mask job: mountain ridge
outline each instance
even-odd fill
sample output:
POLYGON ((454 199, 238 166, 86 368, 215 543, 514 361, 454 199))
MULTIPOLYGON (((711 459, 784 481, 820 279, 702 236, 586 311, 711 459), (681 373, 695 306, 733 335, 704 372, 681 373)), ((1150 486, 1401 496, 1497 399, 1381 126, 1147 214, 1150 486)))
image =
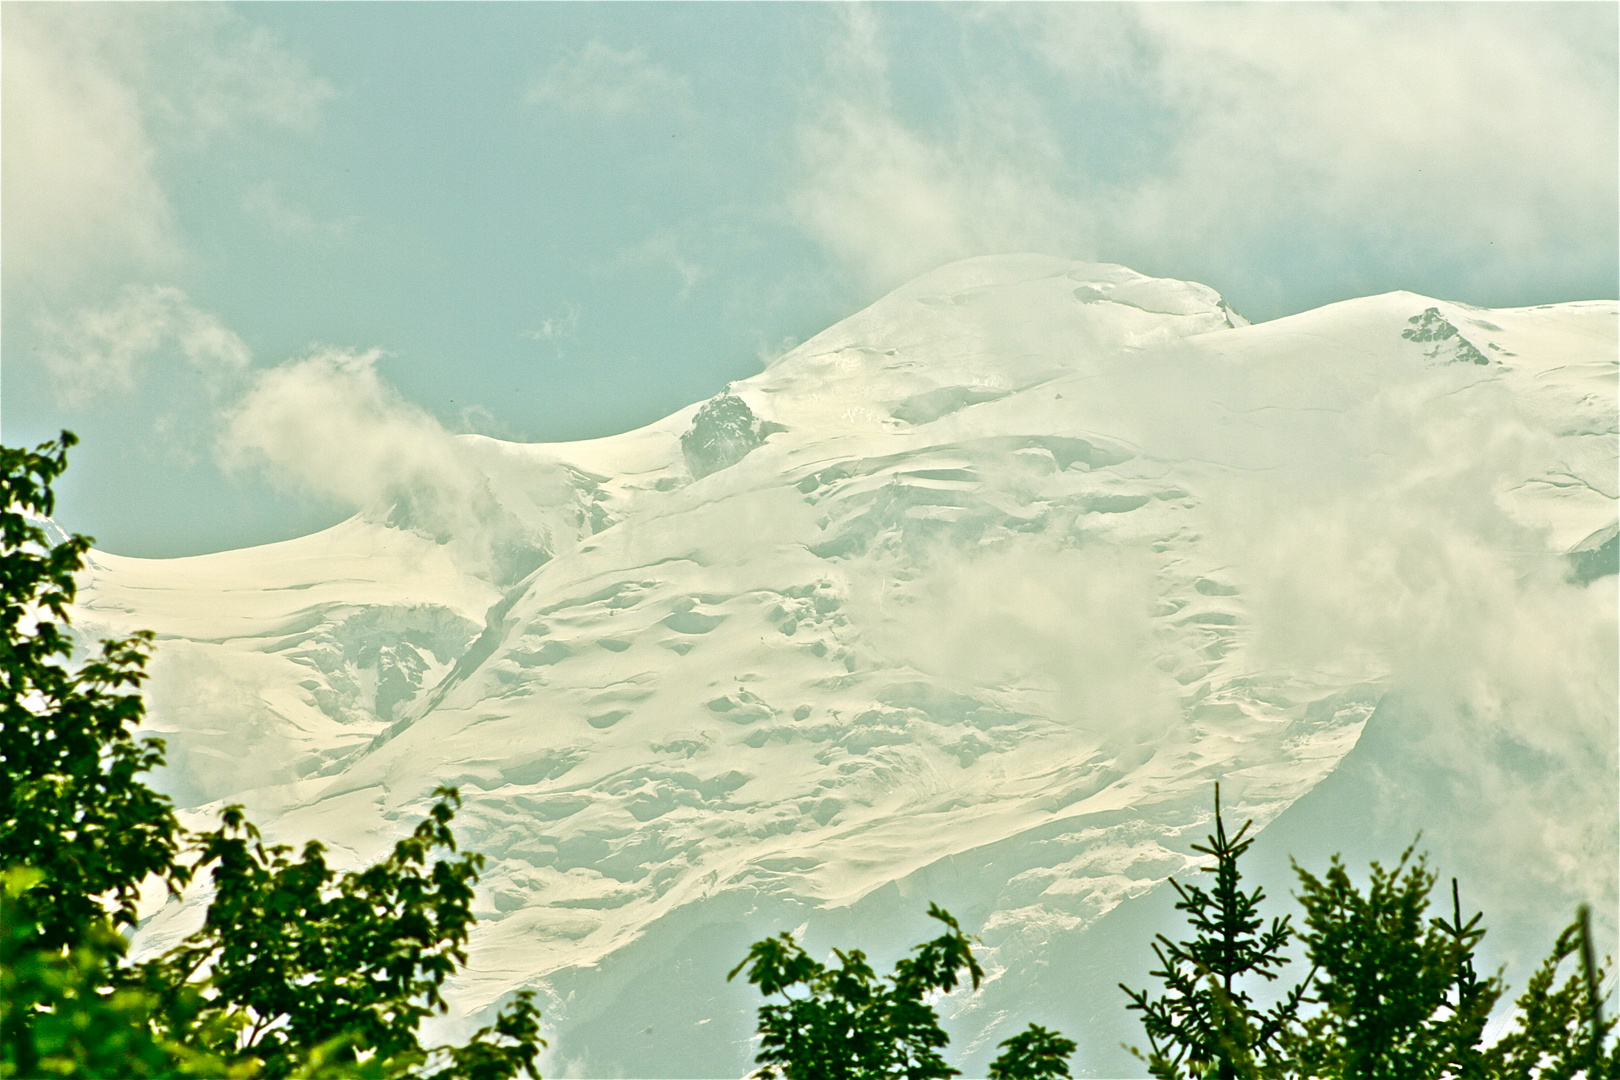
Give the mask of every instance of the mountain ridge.
MULTIPOLYGON (((735 1028, 736 994, 695 968, 677 990, 655 979, 683 941, 764 935, 788 917, 904 942, 925 893, 982 930, 991 979, 954 1013, 978 1055, 1023 1008, 1054 940, 1081 942, 1122 904, 1147 905, 1166 876, 1192 867, 1212 780, 1221 780, 1233 815, 1267 826, 1336 772, 1379 710, 1401 712, 1408 745, 1518 797, 1546 821, 1574 813, 1582 824, 1518 846, 1543 906, 1499 891, 1526 929, 1559 897, 1615 893, 1613 866, 1568 867, 1613 850, 1614 782, 1613 570, 1576 571, 1615 519, 1614 303, 1490 311, 1392 292, 1249 327, 1207 287, 1040 256, 971 259, 922 276, 704 401, 631 433, 579 443, 521 446, 474 436, 441 490, 371 509, 310 538, 185 560, 144 561, 94 553, 77 616, 86 630, 157 629, 150 726, 171 741, 167 786, 192 813, 243 800, 273 838, 319 837, 356 860, 380 848, 440 782, 459 784, 468 800, 457 835, 489 856, 470 971, 453 1001, 467 1019, 522 985, 540 988, 557 1031, 553 1071, 711 1076, 744 1071, 747 1031, 735 1028), (1532 788, 1513 766, 1467 747, 1497 741, 1554 762, 1596 800, 1586 811, 1532 788), (598 1019, 669 1016, 669 1039, 613 1043, 598 1019)), ((174 939, 197 911, 171 904, 142 924, 143 948, 174 939)), ((1431 823, 1466 862, 1478 820, 1431 823)), ((1381 750, 1368 775, 1398 775, 1399 750, 1381 750)))

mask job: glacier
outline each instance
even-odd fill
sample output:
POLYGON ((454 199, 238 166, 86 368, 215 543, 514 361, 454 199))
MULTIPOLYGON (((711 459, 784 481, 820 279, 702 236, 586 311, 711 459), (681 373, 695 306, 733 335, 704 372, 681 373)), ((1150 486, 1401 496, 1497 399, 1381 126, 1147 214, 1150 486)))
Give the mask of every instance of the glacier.
MULTIPOLYGON (((723 977, 759 936, 798 929, 813 950, 857 944, 885 963, 924 933, 926 903, 938 901, 981 938, 988 982, 942 1001, 956 1061, 971 1074, 1030 1019, 1078 1039, 1077 1075, 1138 1075, 1120 1040, 1138 1041, 1115 982, 1145 985, 1150 934, 1174 926, 1164 880, 1194 867, 1217 780, 1229 818, 1262 828, 1252 870, 1278 903, 1289 892, 1288 860, 1394 858, 1415 836, 1488 918, 1487 958, 1522 974, 1584 899, 1612 951, 1617 905, 1617 303, 1603 300, 1491 311, 1396 291, 1250 326, 1210 288, 1115 267, 1022 254, 966 260, 923 275, 704 401, 639 430, 579 443, 521 444, 463 435, 450 479, 396 491, 329 530, 276 544, 187 558, 148 561, 92 551, 74 620, 85 636, 156 631, 147 729, 169 745, 160 783, 194 823, 237 801, 279 842, 321 838, 341 861, 372 860, 422 813, 438 783, 463 791, 457 837, 488 856, 468 968, 453 987, 450 1026, 474 1023, 517 989, 535 988, 546 1013, 546 1075, 737 1077, 750 1069, 753 997, 723 977)), ((200 898, 151 901, 135 947, 158 950, 197 924, 200 898)))

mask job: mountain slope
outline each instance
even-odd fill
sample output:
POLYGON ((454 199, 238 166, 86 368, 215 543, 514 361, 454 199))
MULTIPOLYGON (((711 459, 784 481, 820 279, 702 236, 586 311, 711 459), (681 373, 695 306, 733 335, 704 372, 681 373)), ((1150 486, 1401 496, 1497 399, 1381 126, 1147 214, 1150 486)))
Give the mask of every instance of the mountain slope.
MULTIPOLYGON (((455 1004, 471 1015, 520 985, 542 989, 555 1031, 552 1068, 592 1075, 730 1075, 746 1069, 747 997, 720 980, 752 937, 809 922, 812 940, 895 949, 914 937, 929 898, 981 929, 991 981, 950 1007, 970 1062, 1030 1018, 1079 1024, 1119 1003, 1053 998, 1098 926, 1153 907, 1156 885, 1188 866, 1217 779, 1233 814, 1266 825, 1324 784, 1377 713, 1406 718, 1367 769, 1399 782, 1377 798, 1419 806, 1455 863, 1492 871, 1491 851, 1515 853, 1517 879, 1485 886, 1524 928, 1553 923, 1576 896, 1615 900, 1615 303, 1597 302, 1492 312, 1395 292, 1249 327, 1207 287, 1035 255, 958 262, 914 281, 711 399, 634 433, 585 443, 523 446, 468 437, 484 485, 457 517, 432 495, 368 511, 330 531, 264 548, 156 563, 95 554, 80 625, 159 631, 151 723, 171 741, 170 790, 201 813, 217 800, 245 801, 276 837, 316 836, 359 859, 376 854, 444 782, 469 797, 458 836, 490 856, 471 968, 455 1004), (1430 761, 1482 801, 1435 799, 1406 761, 1430 761)), ((142 927, 146 945, 170 941, 196 912, 171 906, 142 927)), ((1086 1068, 1117 1068, 1113 1037, 1083 1052, 1086 1068)))

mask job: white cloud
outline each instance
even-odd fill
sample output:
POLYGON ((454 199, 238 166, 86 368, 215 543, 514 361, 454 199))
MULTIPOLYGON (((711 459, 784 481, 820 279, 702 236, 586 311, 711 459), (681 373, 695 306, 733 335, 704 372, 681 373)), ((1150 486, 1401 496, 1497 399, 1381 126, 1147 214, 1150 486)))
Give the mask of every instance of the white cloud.
POLYGON ((86 43, 64 32, 60 16, 84 10, 75 6, 9 5, 4 9, 3 58, 3 116, 0 120, 0 198, 3 202, 5 227, 3 258, 8 282, 24 275, 56 285, 72 279, 87 263, 109 261, 151 265, 174 253, 171 209, 153 170, 155 152, 146 131, 138 94, 86 43))
POLYGON ((1389 798, 1435 839, 1424 838, 1450 873, 1461 873, 1495 919, 1539 926, 1550 908, 1616 893, 1612 823, 1597 808, 1615 805, 1616 597, 1613 584, 1571 585, 1562 560, 1545 556, 1547 537, 1517 521, 1500 502, 1504 478, 1555 473, 1567 449, 1511 390, 1475 386, 1466 394, 1440 393, 1444 372, 1423 387, 1393 385, 1356 405, 1290 464, 1294 480, 1256 475, 1225 500, 1225 512, 1208 545, 1253 604, 1258 664, 1282 670, 1364 672, 1384 677, 1390 709, 1374 764, 1392 788, 1389 798), (1342 455, 1364 438, 1379 451, 1353 461, 1342 455), (1352 434, 1349 445, 1333 437, 1333 429, 1352 434))
POLYGON ((348 239, 360 219, 356 216, 324 220, 286 201, 274 181, 267 179, 250 187, 244 196, 242 204, 245 211, 285 236, 334 242, 348 239))
POLYGON ((801 132, 798 145, 806 179, 792 194, 789 206, 801 226, 871 285, 885 289, 951 260, 977 254, 1027 250, 1086 254, 1074 241, 1074 223, 1085 216, 1081 206, 1067 204, 1039 172, 1025 171, 1019 155, 999 156, 985 152, 970 132, 949 149, 918 135, 885 111, 871 111, 844 100, 827 106, 818 121, 801 132))
POLYGON ((1279 256, 1393 270, 1438 267, 1478 288, 1524 278, 1527 264, 1559 270, 1574 256, 1596 268, 1612 261, 1617 150, 1616 67, 1613 12, 1566 5, 1146 5, 1010 5, 960 11, 966 45, 931 115, 897 108, 890 85, 902 75, 883 36, 882 9, 850 8, 798 128, 800 180, 787 202, 800 227, 867 285, 881 289, 951 258, 1021 249, 1193 269, 1240 267, 1251 275, 1279 274, 1279 256), (984 47, 992 38, 1014 44, 1002 53, 984 47))
POLYGON ((558 60, 531 84, 525 99, 532 106, 558 109, 571 113, 613 119, 654 107, 667 107, 684 103, 689 88, 686 78, 651 61, 640 47, 622 51, 592 39, 578 53, 558 60))
MULTIPOLYGON (((521 521, 497 500, 477 455, 476 444, 447 430, 434 416, 401 396, 377 371, 380 351, 356 352, 323 347, 302 358, 260 372, 226 412, 215 449, 225 468, 258 471, 279 485, 375 516, 390 525, 410 529, 450 547, 455 558, 470 571, 503 581, 518 578, 535 564, 541 532, 521 521)), ((538 469, 537 483, 555 483, 554 470, 538 469)))
POLYGON ((211 379, 245 370, 252 356, 246 344, 214 315, 196 308, 182 290, 169 286, 128 286, 107 306, 81 310, 66 324, 47 324, 45 365, 62 403, 77 407, 108 391, 133 389, 141 367, 160 353, 170 350, 211 379))
MULTIPOLYGON (((479 435, 455 433, 427 411, 404 398, 377 369, 382 353, 321 347, 304 356, 256 373, 222 414, 214 453, 226 470, 257 472, 277 485, 360 513, 370 521, 413 532, 444 546, 464 571, 507 586, 533 570, 560 544, 570 543, 593 528, 591 485, 580 487, 578 475, 568 467, 525 456, 510 457, 502 446, 479 435)), ((461 426, 507 434, 488 412, 475 406, 460 412, 461 426)))
POLYGON ((869 8, 842 8, 843 35, 830 52, 828 71, 830 91, 812 105, 797 137, 801 180, 789 195, 789 208, 800 225, 871 287, 886 288, 950 260, 974 254, 1026 249, 1075 254, 1072 243, 1057 239, 1084 210, 1064 200, 1054 188, 1056 150, 1033 109, 1005 107, 1004 89, 983 95, 959 112, 952 139, 930 138, 903 123, 890 100, 889 63, 879 21, 869 8))
POLYGON ((358 509, 381 497, 404 495, 413 490, 462 489, 478 483, 477 471, 466 462, 453 435, 426 411, 402 398, 375 370, 380 351, 354 352, 323 348, 306 357, 261 372, 228 415, 221 444, 223 458, 233 467, 255 466, 294 487, 358 509))
POLYGON ((59 292, 95 272, 150 271, 172 263, 182 247, 158 166, 167 150, 198 147, 248 121, 304 130, 317 122, 329 88, 267 33, 221 5, 6 5, 3 16, 3 197, 5 221, 4 265, 8 286, 59 292))
POLYGON ((943 678, 964 677, 979 685, 1000 685, 1050 694, 1050 714, 1119 746, 1160 737, 1179 714, 1179 685, 1152 664, 1156 648, 1151 623, 1154 566, 1144 553, 1104 545, 1064 549, 1037 541, 1028 545, 963 552, 943 545, 928 555, 928 572, 907 580, 880 577, 862 582, 851 604, 887 662, 943 678))
MULTIPOLYGON (((1491 243, 1509 257, 1536 257, 1598 223, 1613 224, 1617 121, 1613 43, 1594 49, 1580 26, 1556 10, 1490 5, 1209 6, 1145 5, 1127 9, 1139 64, 1133 76, 1175 116, 1175 142, 1162 170, 1119 193, 1116 231, 1173 250, 1184 244, 1244 240, 1244 232, 1272 232, 1300 219, 1331 230, 1388 229, 1391 248, 1491 243)), ((1045 55, 1082 87, 1093 83, 1085 67, 1098 61, 1088 13, 1055 11, 1045 55)))
POLYGON ((577 338, 580 321, 580 308, 576 303, 568 302, 561 313, 545 317, 537 329, 526 331, 523 336, 536 341, 549 342, 553 347, 559 360, 563 355, 562 342, 577 338))

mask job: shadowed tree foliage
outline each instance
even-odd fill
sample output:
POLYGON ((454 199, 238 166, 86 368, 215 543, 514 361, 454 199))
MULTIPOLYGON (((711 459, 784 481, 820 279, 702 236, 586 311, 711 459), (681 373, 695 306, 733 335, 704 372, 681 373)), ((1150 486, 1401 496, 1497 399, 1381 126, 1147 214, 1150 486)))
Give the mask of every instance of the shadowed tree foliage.
POLYGON ((416 1032, 422 1020, 445 1009, 440 987, 467 961, 463 948, 474 920, 470 908, 482 856, 456 852, 450 825, 459 797, 442 787, 426 820, 383 861, 360 871, 338 873, 327 865, 322 845, 311 841, 295 862, 286 847, 265 845, 238 806, 225 809, 220 828, 192 836, 181 829, 168 799, 147 786, 141 776, 164 763, 162 741, 132 735, 144 715, 138 695, 151 635, 104 643, 99 657, 73 668, 67 612, 90 540, 75 535, 52 545, 43 520, 55 508, 50 483, 63 472, 72 435, 32 450, 0 450, 0 759, 0 1077, 69 1076, 329 1077, 505 1080, 523 1071, 537 1080, 538 1014, 527 991, 518 995, 464 1045, 423 1048, 416 1032), (129 962, 119 927, 132 927, 143 881, 178 890, 206 869, 216 890, 202 929, 166 955, 138 964, 129 962))
MULTIPOLYGON (((898 961, 891 976, 878 977, 860 950, 833 950, 839 966, 829 967, 812 959, 789 933, 755 942, 745 960, 729 973, 728 981, 747 969, 747 979, 767 997, 780 995, 785 1001, 762 1006, 758 1013, 761 1048, 756 1058, 758 1080, 873 1080, 895 1076, 913 1080, 939 1080, 961 1074, 946 1064, 941 1052, 949 1041, 932 1006, 923 999, 928 993, 953 991, 964 975, 976 990, 984 975, 972 953, 971 940, 949 913, 930 903, 928 915, 946 925, 946 933, 913 949, 914 954, 898 961)), ((1076 1047, 1073 1042, 1033 1024, 1025 1032, 1000 1044, 1005 1051, 991 1066, 990 1075, 997 1080, 1039 1080, 1070 1075, 1066 1060, 1076 1047)))
POLYGON ((27 899, 44 878, 38 869, 14 866, 0 874, 0 1076, 179 1077, 236 1077, 253 1075, 252 1063, 232 1064, 193 1047, 165 1038, 164 1031, 175 1026, 172 1015, 165 1015, 159 996, 118 975, 126 944, 104 917, 89 921, 81 938, 69 947, 47 947, 27 899))

